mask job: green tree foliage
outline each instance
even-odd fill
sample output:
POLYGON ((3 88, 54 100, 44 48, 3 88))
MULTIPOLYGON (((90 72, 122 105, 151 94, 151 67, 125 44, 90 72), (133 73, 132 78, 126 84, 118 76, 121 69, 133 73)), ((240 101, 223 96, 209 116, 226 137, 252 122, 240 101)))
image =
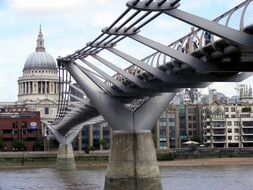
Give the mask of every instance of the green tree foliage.
POLYGON ((196 142, 201 143, 201 139, 199 135, 196 134, 195 133, 191 139, 191 141, 195 141, 196 142))
POLYGON ((2 139, 0 139, 0 151, 3 151, 5 146, 4 140, 2 139))
POLYGON ((244 107, 243 109, 242 107, 242 112, 251 112, 251 107, 244 107))
POLYGON ((13 148, 18 151, 25 151, 26 150, 26 146, 25 145, 22 141, 17 140, 13 142, 13 148))
POLYGON ((40 151, 44 150, 44 143, 42 139, 36 139, 34 142, 34 149, 38 151, 40 151))
POLYGON ((102 140, 99 140, 99 144, 104 146, 105 144, 106 146, 106 141, 104 139, 100 139, 102 140))

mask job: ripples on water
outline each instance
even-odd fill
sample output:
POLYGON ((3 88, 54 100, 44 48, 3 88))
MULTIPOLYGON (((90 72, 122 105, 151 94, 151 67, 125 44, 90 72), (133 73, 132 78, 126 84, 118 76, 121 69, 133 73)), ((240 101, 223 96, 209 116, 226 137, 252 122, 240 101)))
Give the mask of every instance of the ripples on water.
MULTIPOLYGON (((0 169, 0 190, 43 190, 99 190, 103 189, 104 181, 105 169, 81 169, 70 171, 57 171, 52 168, 46 168, 42 169, 0 169)), ((252 178, 253 174, 253 166, 224 166, 215 167, 177 167, 163 168, 161 169, 162 181, 164 190, 226 190, 253 190, 253 182, 252 178)))

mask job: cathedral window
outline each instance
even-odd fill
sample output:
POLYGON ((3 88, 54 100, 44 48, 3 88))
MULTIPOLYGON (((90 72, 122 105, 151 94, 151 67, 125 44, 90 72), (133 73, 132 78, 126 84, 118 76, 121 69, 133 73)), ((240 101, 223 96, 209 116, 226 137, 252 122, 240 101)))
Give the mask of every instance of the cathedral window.
POLYGON ((48 115, 49 113, 49 108, 47 107, 45 107, 44 111, 45 115, 48 115))

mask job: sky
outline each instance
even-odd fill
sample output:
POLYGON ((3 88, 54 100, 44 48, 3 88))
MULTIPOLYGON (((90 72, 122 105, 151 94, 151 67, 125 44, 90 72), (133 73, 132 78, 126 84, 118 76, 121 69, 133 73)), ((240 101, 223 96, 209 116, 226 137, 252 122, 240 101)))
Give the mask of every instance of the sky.
MULTIPOLYGON (((127 1, 111 0, 44 0, 0 0, 0 102, 13 101, 17 101, 18 87, 17 83, 18 77, 22 77, 22 71, 26 58, 35 51, 36 41, 39 30, 39 26, 41 23, 45 42, 46 51, 52 55, 55 59, 59 56, 65 56, 71 54, 85 46, 87 42, 91 41, 97 37, 100 33, 101 29, 108 26, 126 9, 125 5, 127 1)), ((190 26, 164 15, 158 19, 153 21, 149 26, 143 29, 142 34, 147 37, 151 37, 156 40, 165 44, 168 44, 190 32, 190 26)), ((181 0, 179 9, 180 9, 211 20, 244 1, 241 0, 181 0)), ((210 86, 229 96, 236 95, 235 89, 236 83, 215 83, 210 86)), ((140 59, 153 52, 153 50, 143 51, 137 51, 132 48, 131 44, 120 44, 125 50, 140 59)), ((243 82, 253 86, 253 78, 251 77, 243 82)))

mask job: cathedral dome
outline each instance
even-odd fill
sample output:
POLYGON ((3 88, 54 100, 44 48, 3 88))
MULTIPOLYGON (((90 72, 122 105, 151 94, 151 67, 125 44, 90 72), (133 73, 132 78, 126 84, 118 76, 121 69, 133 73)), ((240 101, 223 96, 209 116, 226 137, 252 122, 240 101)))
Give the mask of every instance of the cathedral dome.
POLYGON ((57 71, 57 68, 56 63, 54 59, 50 54, 45 51, 43 35, 40 27, 39 35, 38 35, 36 51, 29 56, 26 61, 23 69, 23 73, 24 71, 33 70, 42 70, 40 69, 52 70, 57 71))
POLYGON ((57 71, 56 63, 54 59, 49 53, 45 52, 34 52, 28 57, 25 63, 23 71, 31 70, 46 69, 51 70, 55 70, 57 71))

